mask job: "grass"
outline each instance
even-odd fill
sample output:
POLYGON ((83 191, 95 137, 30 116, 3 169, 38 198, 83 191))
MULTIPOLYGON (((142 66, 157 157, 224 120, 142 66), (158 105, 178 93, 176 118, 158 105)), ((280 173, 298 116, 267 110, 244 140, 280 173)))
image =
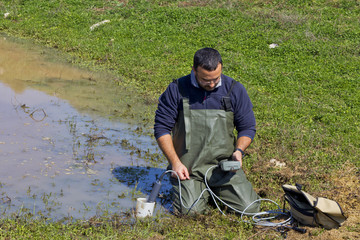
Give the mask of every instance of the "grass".
MULTIPOLYGON (((359 23, 360 1, 331 0, 295 1, 232 1, 215 1, 211 0, 185 1, 154 0, 146 1, 65 0, 59 1, 39 1, 5 0, 0 3, 0 13, 10 12, 9 16, 0 20, 0 31, 14 36, 31 39, 37 43, 51 47, 67 54, 67 58, 70 63, 96 70, 107 71, 116 77, 109 81, 109 87, 133 89, 146 107, 142 112, 130 115, 151 126, 157 99, 172 79, 189 73, 194 52, 198 49, 207 46, 217 48, 223 56, 225 74, 231 76, 245 85, 252 100, 257 121, 257 136, 248 151, 249 155, 245 163, 245 169, 260 195, 281 198, 280 184, 302 182, 309 191, 326 194, 330 197, 341 200, 348 210, 352 208, 359 209, 358 171, 360 151, 360 80, 360 28, 359 23), (278 169, 268 162, 273 158, 286 163, 286 169, 278 169), (111 20, 91 31, 90 26, 104 20, 111 20), (343 173, 356 176, 349 181, 342 181, 347 176, 337 177, 343 173), (279 44, 277 48, 268 48, 271 43, 279 44), (333 194, 341 188, 345 191, 333 194)), ((168 230, 156 231, 153 224, 165 228, 164 224, 151 222, 148 228, 140 223, 140 232, 148 234, 156 239, 176 237, 181 230, 168 230)), ((216 239, 223 235, 202 235, 206 224, 198 219, 187 222, 171 219, 172 224, 183 222, 185 231, 198 223, 200 230, 182 235, 186 239, 198 236, 216 239)), ((244 236, 227 234, 225 238, 242 238, 253 234, 251 229, 241 226, 244 236)), ((139 236, 135 229, 128 229, 130 236, 139 236)), ((351 233, 360 231, 356 228, 347 232, 351 233)), ((319 232, 320 238, 327 234, 319 232)), ((219 222, 226 221, 219 217, 219 222)), ((122 111, 130 111, 129 107, 122 111)), ((101 109, 101 105, 94 108, 101 109)))
MULTIPOLYGON (((224 235, 222 239, 229 239, 238 236, 247 236, 240 231, 239 224, 235 220, 228 218, 223 218, 219 216, 216 222, 211 221, 205 218, 192 218, 186 217, 182 219, 160 218, 154 221, 148 219, 141 221, 133 221, 126 224, 123 223, 124 216, 113 216, 111 219, 105 218, 90 219, 86 221, 76 221, 66 224, 62 224, 37 220, 30 222, 23 218, 5 220, 1 221, 1 225, 0 236, 4 239, 96 239, 163 239, 164 236, 168 239, 186 239, 193 238, 194 234, 202 232, 207 231, 203 236, 207 239, 217 239, 218 234, 211 228, 216 228, 218 232, 220 230, 224 235), (200 223, 192 229, 183 229, 182 224, 188 224, 189 221, 193 224, 200 223)), ((248 225, 246 229, 252 229, 248 225)))

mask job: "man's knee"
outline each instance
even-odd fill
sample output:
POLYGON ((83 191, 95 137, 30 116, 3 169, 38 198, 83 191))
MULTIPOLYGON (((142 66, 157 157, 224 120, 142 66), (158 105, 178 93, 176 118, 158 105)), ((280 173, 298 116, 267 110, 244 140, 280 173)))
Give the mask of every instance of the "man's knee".
POLYGON ((181 214, 202 214, 207 208, 207 203, 208 193, 202 191, 205 187, 201 182, 194 180, 186 180, 181 182, 181 188, 180 190, 177 182, 172 180, 173 190, 172 188, 172 193, 173 207, 174 213, 181 214), (180 196, 182 197, 180 201, 180 196), (181 196, 180 194, 181 190, 181 196))
POLYGON ((173 201, 173 206, 174 214, 179 215, 191 215, 202 214, 206 212, 207 207, 205 206, 204 201, 194 202, 188 202, 184 201, 181 203, 180 201, 176 200, 173 201))
MULTIPOLYGON (((218 188, 217 191, 221 199, 227 204, 239 211, 245 211, 249 213, 259 212, 260 208, 260 202, 258 201, 259 197, 252 187, 251 182, 244 182, 240 184, 233 183, 235 184, 229 184, 226 186, 218 188)), ((235 211, 229 208, 227 208, 231 211, 235 211)))

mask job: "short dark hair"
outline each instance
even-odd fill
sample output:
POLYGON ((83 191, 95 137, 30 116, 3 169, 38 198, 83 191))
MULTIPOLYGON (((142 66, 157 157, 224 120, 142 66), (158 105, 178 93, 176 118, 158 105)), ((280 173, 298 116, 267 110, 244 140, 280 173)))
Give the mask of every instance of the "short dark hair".
POLYGON ((222 59, 220 53, 216 50, 212 48, 202 48, 195 53, 194 57, 194 61, 193 66, 195 70, 196 70, 198 66, 199 66, 209 71, 214 71, 217 67, 219 63, 222 64, 222 59))

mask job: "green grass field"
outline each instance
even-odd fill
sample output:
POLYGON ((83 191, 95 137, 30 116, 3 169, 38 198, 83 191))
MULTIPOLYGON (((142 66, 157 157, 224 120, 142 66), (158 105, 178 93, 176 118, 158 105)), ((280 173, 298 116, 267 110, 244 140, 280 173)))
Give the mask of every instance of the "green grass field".
MULTIPOLYGON (((263 196, 281 199, 281 184, 302 182, 310 192, 338 200, 349 214, 349 224, 331 233, 318 229, 311 230, 313 235, 319 239, 335 239, 339 236, 349 240, 360 234, 359 206, 360 128, 360 2, 356 0, 257 1, 169 0, 132 1, 128 0, 75 0, 45 1, 1 0, 0 5, 0 31, 10 35, 31 40, 66 53, 70 63, 94 70, 107 70, 117 78, 110 84, 117 88, 132 88, 148 108, 142 115, 144 124, 151 126, 157 99, 171 81, 190 72, 193 55, 197 49, 204 47, 214 47, 223 55, 224 73, 244 84, 252 100, 257 121, 257 136, 248 151, 249 155, 245 161, 245 169, 256 190, 263 196), (272 158, 287 164, 285 169, 279 169, 269 163, 272 158), (105 20, 110 21, 90 30, 91 26, 105 20), (270 44, 277 44, 276 48, 269 48, 270 44)), ((279 234, 259 233, 251 227, 214 214, 216 216, 186 219, 166 218, 129 226, 105 221, 98 225, 62 226, 44 225, 40 222, 30 223, 10 219, 0 221, 0 237, 16 239, 20 236, 47 238, 45 232, 50 228, 58 238, 104 238, 109 237, 164 239, 172 238, 191 239, 244 239, 252 236, 261 239, 281 238, 279 234), (68 230, 70 235, 60 235, 68 230)))

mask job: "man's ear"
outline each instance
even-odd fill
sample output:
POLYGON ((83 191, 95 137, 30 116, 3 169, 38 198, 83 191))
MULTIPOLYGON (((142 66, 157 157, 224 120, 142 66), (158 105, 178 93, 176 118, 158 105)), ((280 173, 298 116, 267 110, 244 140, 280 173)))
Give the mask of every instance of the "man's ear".
POLYGON ((192 66, 192 70, 195 72, 196 72, 196 68, 195 70, 194 66, 192 66))

